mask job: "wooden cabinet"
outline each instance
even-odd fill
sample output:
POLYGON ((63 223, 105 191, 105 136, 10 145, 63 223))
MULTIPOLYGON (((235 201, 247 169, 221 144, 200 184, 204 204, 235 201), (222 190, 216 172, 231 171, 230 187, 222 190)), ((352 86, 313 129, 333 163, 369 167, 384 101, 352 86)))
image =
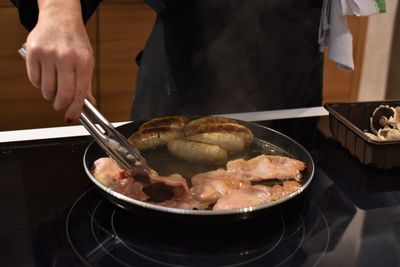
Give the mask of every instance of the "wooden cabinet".
MULTIPOLYGON (((155 20, 155 12, 141 0, 104 0, 87 25, 88 32, 93 46, 96 58, 96 67, 94 75, 94 92, 98 102, 99 109, 112 121, 128 120, 135 86, 137 69, 135 58, 144 46, 155 20)), ((52 109, 51 103, 44 101, 41 96, 40 91, 32 86, 27 79, 24 61, 18 56, 17 51, 26 39, 27 32, 20 24, 16 9, 6 0, 0 0, 0 34, 1 38, 0 47, 0 131, 65 125, 63 121, 63 116, 52 109)), ((331 101, 354 100, 357 94, 359 77, 362 61, 363 34, 365 33, 365 20, 352 18, 349 22, 354 35, 356 72, 340 72, 332 62, 325 60, 324 81, 324 101, 331 101)))
POLYGON ((13 6, 11 2, 8 0, 0 0, 0 7, 11 7, 13 6))
POLYGON ((106 3, 98 9, 99 39, 98 81, 99 87, 98 103, 101 110, 109 120, 114 121, 129 120, 132 99, 136 82, 137 66, 135 62, 135 58, 142 50, 149 34, 156 19, 154 11, 148 6, 144 4, 106 4, 106 3))
POLYGON ((323 86, 324 90, 324 94, 323 98, 324 102, 333 101, 356 101, 358 93, 364 48, 365 38, 367 23, 367 17, 358 17, 352 16, 347 19, 349 29, 353 35, 353 55, 355 67, 355 71, 353 72, 339 70, 334 62, 330 61, 325 52, 324 69, 324 81, 323 86))
POLYGON ((50 126, 59 124, 64 121, 60 114, 53 112, 51 104, 43 101, 39 90, 31 85, 26 75, 25 63, 19 56, 17 51, 25 41, 27 33, 25 29, 20 25, 16 9, 12 5, 0 6, 0 16, 1 20, 0 33, 1 38, 0 47, 0 131, 4 130, 50 126))

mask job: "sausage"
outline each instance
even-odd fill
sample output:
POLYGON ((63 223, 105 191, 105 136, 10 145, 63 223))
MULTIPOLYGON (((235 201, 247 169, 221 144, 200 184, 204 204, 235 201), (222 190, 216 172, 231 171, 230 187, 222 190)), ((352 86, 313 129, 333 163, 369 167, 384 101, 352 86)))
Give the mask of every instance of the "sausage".
POLYGON ((204 117, 194 120, 191 121, 185 126, 189 128, 193 127, 197 127, 200 125, 208 124, 223 123, 237 123, 237 121, 233 119, 225 117, 219 116, 211 116, 207 117, 204 117))
POLYGON ((240 124, 236 123, 231 123, 227 122, 225 123, 202 124, 201 124, 190 127, 187 127, 190 125, 187 125, 184 129, 185 136, 190 136, 203 133, 213 133, 217 132, 222 133, 229 133, 237 136, 243 138, 244 142, 247 144, 253 143, 254 137, 250 129, 240 124))
POLYGON ((166 116, 168 117, 163 117, 155 118, 142 124, 139 129, 139 131, 142 131, 146 129, 157 128, 169 127, 171 128, 182 129, 189 121, 189 119, 183 116, 166 116))
POLYGON ((208 133, 204 133, 193 135, 186 138, 189 140, 198 141, 206 143, 211 144, 217 145, 224 149, 229 153, 235 153, 239 152, 243 150, 245 146, 245 142, 243 138, 234 134, 223 132, 209 132, 211 133, 206 132, 208 133))
POLYGON ((159 127, 157 128, 151 128, 136 132, 129 137, 128 139, 134 146, 140 150, 143 150, 152 148, 165 145, 171 140, 179 138, 182 138, 184 134, 182 130, 174 128, 168 127, 159 127))
POLYGON ((222 162, 227 160, 227 151, 219 146, 211 144, 195 141, 184 139, 175 139, 168 142, 167 146, 170 153, 177 157, 191 162, 202 163, 217 163, 222 162))

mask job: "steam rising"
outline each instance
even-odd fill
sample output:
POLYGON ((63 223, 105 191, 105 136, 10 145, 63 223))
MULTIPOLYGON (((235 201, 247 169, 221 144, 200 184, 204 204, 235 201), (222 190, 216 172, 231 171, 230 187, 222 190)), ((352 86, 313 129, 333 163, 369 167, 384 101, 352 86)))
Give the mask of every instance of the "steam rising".
MULTIPOLYGON (((315 0, 217 0, 200 0, 196 1, 175 1, 176 6, 171 5, 158 24, 164 33, 161 37, 166 54, 165 65, 161 64, 159 73, 163 73, 159 86, 165 95, 160 95, 160 104, 173 106, 166 112, 172 114, 212 114, 299 107, 320 105, 322 96, 322 55, 318 50, 317 38, 320 15, 321 1, 315 0)), ((151 57, 152 52, 145 49, 145 56, 151 57)), ((158 63, 162 62, 162 57, 157 57, 158 63)), ((150 83, 154 84, 154 76, 150 83)))

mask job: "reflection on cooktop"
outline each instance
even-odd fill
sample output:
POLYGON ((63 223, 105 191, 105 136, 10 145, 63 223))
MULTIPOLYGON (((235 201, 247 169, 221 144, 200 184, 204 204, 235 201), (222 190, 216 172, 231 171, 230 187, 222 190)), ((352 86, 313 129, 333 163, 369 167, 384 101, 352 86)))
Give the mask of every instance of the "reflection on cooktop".
POLYGON ((369 210, 392 207, 400 205, 400 173, 398 168, 387 170, 379 169, 372 166, 365 166, 362 164, 346 150, 338 145, 335 141, 330 140, 324 147, 324 159, 318 163, 324 170, 347 195, 355 204, 359 208, 363 210, 369 210))
POLYGON ((82 261, 92 266, 259 266, 263 265, 274 266, 291 266, 296 265, 315 266, 322 260, 326 252, 333 249, 335 243, 340 237, 340 228, 344 229, 353 216, 355 210, 340 203, 334 194, 322 202, 316 201, 327 188, 332 185, 328 182, 324 183, 318 182, 314 184, 321 190, 316 194, 309 192, 301 199, 296 207, 283 210, 252 221, 229 224, 220 224, 170 223, 162 218, 149 217, 145 218, 137 214, 119 208, 109 202, 99 195, 95 189, 90 189, 80 196, 69 212, 66 224, 66 232, 71 246, 82 261), (323 210, 334 203, 341 212, 340 216, 331 209, 330 214, 325 214, 323 210), (347 214, 342 211, 347 210, 347 214))

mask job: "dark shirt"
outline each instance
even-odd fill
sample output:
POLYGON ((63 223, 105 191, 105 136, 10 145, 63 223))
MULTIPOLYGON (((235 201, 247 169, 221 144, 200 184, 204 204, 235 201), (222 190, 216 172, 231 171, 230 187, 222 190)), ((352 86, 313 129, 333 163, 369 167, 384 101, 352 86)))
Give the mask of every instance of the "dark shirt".
MULTIPOLYGON (((230 113, 315 106, 319 106, 322 101, 322 83, 323 55, 319 52, 317 40, 322 0, 182 0, 147 0, 148 4, 154 8, 158 14, 157 19, 141 58, 131 118, 136 119, 165 115, 198 115, 230 113)), ((29 1, 17 1, 22 21, 29 28, 34 25, 32 12, 25 7, 29 1)), ((99 1, 83 1, 83 16, 86 20, 96 7, 99 1)))

